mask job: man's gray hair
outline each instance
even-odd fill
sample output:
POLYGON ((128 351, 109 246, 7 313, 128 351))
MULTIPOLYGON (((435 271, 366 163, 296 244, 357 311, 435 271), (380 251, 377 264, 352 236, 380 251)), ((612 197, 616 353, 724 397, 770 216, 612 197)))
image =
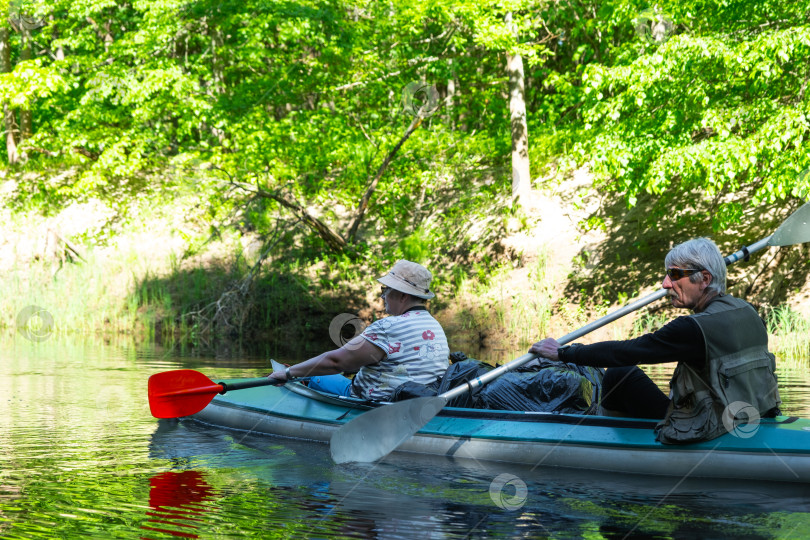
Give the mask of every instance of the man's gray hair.
MULTIPOLYGON (((726 285, 726 265, 723 257, 715 243, 707 238, 697 238, 680 244, 671 249, 665 259, 665 268, 674 266, 684 269, 706 269, 712 276, 712 280, 707 289, 721 293, 725 293, 726 285)), ((688 277, 694 284, 702 279, 700 273, 695 273, 688 277)))

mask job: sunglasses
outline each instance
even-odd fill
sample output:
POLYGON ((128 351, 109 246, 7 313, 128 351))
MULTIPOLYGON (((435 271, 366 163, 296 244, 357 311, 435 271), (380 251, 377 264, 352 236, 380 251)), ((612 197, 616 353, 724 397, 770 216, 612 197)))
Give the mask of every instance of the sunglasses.
POLYGON ((381 291, 380 296, 383 297, 387 294, 390 289, 392 288, 384 285, 382 286, 381 287, 381 291))
POLYGON ((676 281, 682 279, 683 277, 690 276, 698 272, 704 271, 702 269, 691 269, 671 268, 667 268, 666 271, 666 275, 669 276, 672 281, 676 281))

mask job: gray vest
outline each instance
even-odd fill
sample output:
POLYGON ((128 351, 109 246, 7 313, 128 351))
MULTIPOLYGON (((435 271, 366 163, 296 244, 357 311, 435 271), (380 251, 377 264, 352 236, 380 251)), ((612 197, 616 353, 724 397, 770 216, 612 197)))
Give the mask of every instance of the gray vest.
POLYGON ((682 362, 678 364, 671 381, 672 398, 666 417, 656 428, 658 441, 665 443, 690 443, 712 439, 736 429, 738 425, 756 420, 778 407, 780 401, 775 373, 775 357, 767 350, 767 332, 760 318, 752 306, 744 301, 730 296, 722 295, 712 300, 703 312, 692 315, 700 328, 706 344, 706 365, 699 371, 682 362))

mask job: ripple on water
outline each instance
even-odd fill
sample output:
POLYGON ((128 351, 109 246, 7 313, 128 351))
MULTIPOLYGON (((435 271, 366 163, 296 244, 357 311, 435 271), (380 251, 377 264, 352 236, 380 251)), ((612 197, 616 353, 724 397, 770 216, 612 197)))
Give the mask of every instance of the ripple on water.
MULTIPOLYGON (((145 381, 155 372, 184 367, 201 370, 213 378, 255 376, 264 370, 268 361, 220 355, 181 357, 164 349, 62 342, 55 338, 41 343, 0 343, 0 419, 0 445, 0 535, 4 538, 194 538, 267 537, 269 530, 291 537, 369 538, 598 537, 637 535, 664 537, 769 537, 776 531, 810 531, 807 488, 800 486, 759 487, 744 483, 697 482, 681 479, 639 478, 420 456, 393 455, 378 463, 334 465, 326 445, 226 431, 186 422, 158 421, 149 415, 145 381)), ((786 411, 810 417, 810 377, 807 369, 779 369, 786 411)), ((661 376, 665 384, 671 369, 661 376)))

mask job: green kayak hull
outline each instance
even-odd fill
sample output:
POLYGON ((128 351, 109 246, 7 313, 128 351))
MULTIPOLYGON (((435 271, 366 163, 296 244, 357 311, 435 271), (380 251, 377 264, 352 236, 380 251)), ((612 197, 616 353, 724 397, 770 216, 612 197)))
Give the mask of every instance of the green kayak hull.
MULTIPOLYGON (((665 445, 655 441, 654 420, 598 416, 470 409, 446 407, 418 432, 399 446, 395 451, 550 467, 560 467, 639 474, 700 478, 720 478, 791 482, 810 482, 810 420, 784 416, 749 424, 714 440, 689 445, 665 445)), ((297 383, 281 387, 268 386, 240 390, 217 396, 204 410, 189 418, 205 424, 236 430, 329 443, 333 432, 371 407, 359 400, 321 394, 297 383)), ((358 446, 375 436, 370 432, 357 441, 358 446)))

